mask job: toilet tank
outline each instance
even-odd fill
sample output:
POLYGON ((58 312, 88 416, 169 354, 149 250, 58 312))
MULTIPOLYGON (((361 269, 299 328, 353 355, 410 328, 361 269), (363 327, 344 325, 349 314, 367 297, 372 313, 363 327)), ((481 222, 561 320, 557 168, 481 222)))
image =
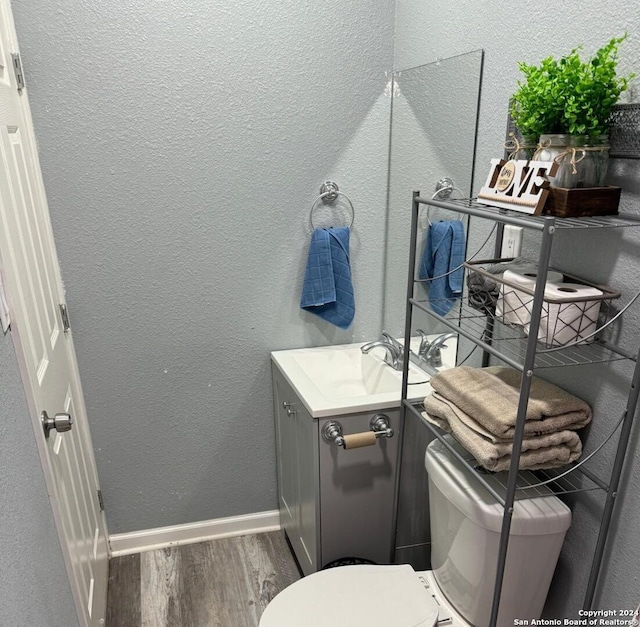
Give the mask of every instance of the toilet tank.
MULTIPOLYGON (((461 615, 474 626, 483 627, 489 624, 503 513, 503 507, 462 465, 437 439, 427 447, 425 463, 429 478, 429 502, 432 539, 431 560, 435 579, 442 592, 461 615)), ((516 619, 540 618, 565 534, 571 523, 571 512, 565 504, 549 492, 549 496, 515 501, 497 627, 513 626, 516 619)), ((499 494, 505 491, 498 480, 502 474, 502 483, 506 484, 506 473, 485 476, 499 494)), ((464 458, 475 464, 473 457, 450 437, 445 436, 464 458)))

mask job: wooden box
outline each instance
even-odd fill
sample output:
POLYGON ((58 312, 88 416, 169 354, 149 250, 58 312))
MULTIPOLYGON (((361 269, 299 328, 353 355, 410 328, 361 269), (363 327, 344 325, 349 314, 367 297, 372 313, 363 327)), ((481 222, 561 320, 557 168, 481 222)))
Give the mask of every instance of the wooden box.
POLYGON ((549 188, 549 194, 542 211, 542 215, 552 215, 560 217, 573 217, 590 216, 613 215, 618 213, 618 207, 622 188, 611 186, 603 187, 577 188, 549 188))

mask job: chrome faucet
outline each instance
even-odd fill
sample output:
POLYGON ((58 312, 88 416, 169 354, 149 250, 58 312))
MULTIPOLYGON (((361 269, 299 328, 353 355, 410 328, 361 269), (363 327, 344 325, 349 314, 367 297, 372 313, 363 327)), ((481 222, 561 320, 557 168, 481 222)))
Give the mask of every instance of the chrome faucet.
POLYGON ((424 361, 427 368, 427 372, 432 375, 437 374, 438 370, 442 365, 441 347, 445 347, 445 342, 450 339, 457 338, 458 334, 450 332, 442 334, 437 337, 430 343, 429 342, 424 357, 424 361))
POLYGON ((385 349, 385 355, 384 362, 395 370, 400 370, 402 367, 401 352, 395 345, 385 340, 377 340, 366 344, 361 347, 361 352, 365 354, 369 353, 373 348, 382 347, 385 349))

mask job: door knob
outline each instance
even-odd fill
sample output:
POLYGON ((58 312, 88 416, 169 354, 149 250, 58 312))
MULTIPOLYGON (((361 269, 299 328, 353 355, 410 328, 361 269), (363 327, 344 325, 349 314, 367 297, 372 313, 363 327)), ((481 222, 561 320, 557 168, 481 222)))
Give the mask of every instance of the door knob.
POLYGON ((70 415, 66 413, 57 413, 53 419, 49 417, 46 411, 42 411, 41 416, 42 424, 46 439, 49 437, 49 432, 54 429, 60 433, 69 431, 72 427, 73 421, 70 415))

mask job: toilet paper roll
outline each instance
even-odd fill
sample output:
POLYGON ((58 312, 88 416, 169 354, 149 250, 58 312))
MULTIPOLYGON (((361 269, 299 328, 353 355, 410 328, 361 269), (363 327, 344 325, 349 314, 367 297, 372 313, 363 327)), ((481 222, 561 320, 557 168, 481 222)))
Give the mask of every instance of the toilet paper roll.
MULTIPOLYGON (((496 316, 501 317, 505 323, 526 327, 530 322, 533 296, 509 285, 501 284, 496 310, 496 316)), ((528 271, 521 274, 507 269, 502 275, 504 279, 534 291, 537 280, 537 270, 535 266, 528 271)), ((548 269, 546 285, 562 283, 564 277, 562 273, 548 269)))
POLYGON ((373 431, 367 431, 369 432, 364 432, 346 435, 344 437, 344 446, 345 450, 373 445, 377 442, 376 437, 373 431))
MULTIPOLYGON (((595 332, 602 301, 603 292, 597 288, 575 283, 564 283, 554 285, 548 284, 545 289, 545 299, 538 335, 538 339, 548 345, 563 345, 579 341, 595 332), (576 298, 590 298, 596 297, 599 299, 575 301, 576 298)), ((588 337, 587 342, 594 339, 588 337)))

